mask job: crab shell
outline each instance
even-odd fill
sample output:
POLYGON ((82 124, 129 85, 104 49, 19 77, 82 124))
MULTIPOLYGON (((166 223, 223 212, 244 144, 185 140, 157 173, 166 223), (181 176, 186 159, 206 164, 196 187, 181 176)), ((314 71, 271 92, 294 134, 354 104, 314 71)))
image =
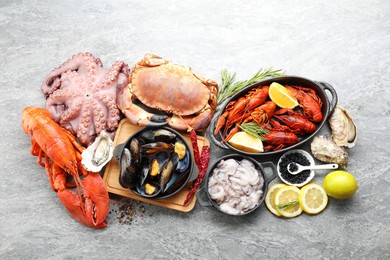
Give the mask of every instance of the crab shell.
POLYGON ((207 87, 196 78, 189 68, 169 63, 164 65, 150 68, 138 66, 137 68, 133 70, 132 79, 132 86, 133 94, 144 104, 150 107, 165 111, 168 111, 178 115, 190 115, 200 111, 202 109, 207 105, 211 94, 207 87))
POLYGON ((205 79, 193 73, 190 68, 174 64, 156 55, 148 54, 133 67, 129 86, 132 99, 137 99, 143 104, 150 108, 154 108, 169 114, 173 114, 173 117, 168 118, 167 121, 170 126, 179 130, 186 130, 189 126, 197 130, 206 129, 217 106, 216 97, 218 89, 217 81, 205 79), (187 122, 178 122, 183 120, 187 122))

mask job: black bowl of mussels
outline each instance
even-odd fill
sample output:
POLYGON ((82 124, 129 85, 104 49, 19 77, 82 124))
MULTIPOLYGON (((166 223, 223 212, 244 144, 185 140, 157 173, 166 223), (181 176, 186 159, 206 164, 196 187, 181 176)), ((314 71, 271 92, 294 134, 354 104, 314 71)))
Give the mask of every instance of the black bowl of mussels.
POLYGON ((123 143, 116 146, 114 152, 114 156, 118 162, 119 166, 119 183, 123 188, 127 188, 139 196, 152 199, 163 199, 174 195, 184 188, 190 179, 193 171, 193 157, 189 145, 181 134, 174 130, 168 127, 158 127, 160 128, 147 127, 137 132, 131 136, 123 143))

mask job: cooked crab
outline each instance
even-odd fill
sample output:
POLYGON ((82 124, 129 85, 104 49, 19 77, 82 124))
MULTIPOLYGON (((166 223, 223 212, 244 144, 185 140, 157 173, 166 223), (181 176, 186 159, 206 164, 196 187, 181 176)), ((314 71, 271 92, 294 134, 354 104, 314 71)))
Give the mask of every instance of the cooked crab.
POLYGON ((190 68, 174 64, 156 55, 148 54, 135 65, 130 76, 128 88, 123 89, 119 95, 119 99, 118 106, 131 123, 142 126, 161 125, 168 124, 173 128, 184 131, 192 128, 201 131, 207 128, 215 111, 217 103, 216 98, 218 89, 218 85, 216 81, 203 78, 193 73, 190 68), (146 107, 159 110, 163 114, 148 112, 139 106, 133 101, 138 100, 146 107))

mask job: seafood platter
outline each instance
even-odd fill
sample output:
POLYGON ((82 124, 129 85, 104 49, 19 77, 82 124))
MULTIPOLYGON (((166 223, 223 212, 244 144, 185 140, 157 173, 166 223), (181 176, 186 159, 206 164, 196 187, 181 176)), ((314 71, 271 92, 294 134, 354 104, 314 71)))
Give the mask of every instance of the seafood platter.
MULTIPOLYGON (((45 98, 45 108, 29 106, 24 109, 22 115, 22 126, 24 131, 31 136, 31 155, 38 157, 37 163, 45 168, 51 187, 71 215, 82 224, 94 228, 106 228, 108 223, 106 219, 111 203, 109 193, 123 196, 183 212, 193 210, 197 199, 201 205, 214 207, 225 214, 238 216, 252 213, 263 204, 270 182, 278 177, 282 182, 280 162, 272 160, 275 156, 279 158, 311 142, 311 154, 321 162, 337 163, 342 169, 346 167, 348 159, 347 149, 355 146, 357 135, 356 126, 347 110, 337 104, 337 94, 333 87, 325 82, 317 82, 301 77, 285 76, 262 79, 241 89, 223 102, 216 101, 220 91, 217 81, 204 78, 192 72, 190 68, 172 63, 156 55, 147 54, 131 68, 125 61, 117 61, 109 68, 104 67, 102 61, 89 53, 78 53, 53 70, 44 79, 41 88, 45 98), (231 141, 241 132, 257 135, 261 146, 256 150, 245 149, 231 141), (287 107, 275 102, 272 96, 274 84, 282 85, 275 88, 279 97, 284 90, 295 105, 287 107), (213 164, 209 167, 211 148, 225 153, 219 158, 213 158, 213 164), (331 130, 331 135, 319 135, 319 131, 328 123, 331 130), (210 147, 209 138, 214 145, 210 147)), ((309 176, 298 183, 291 182, 291 175, 289 184, 297 186, 305 181, 310 181, 309 176)))

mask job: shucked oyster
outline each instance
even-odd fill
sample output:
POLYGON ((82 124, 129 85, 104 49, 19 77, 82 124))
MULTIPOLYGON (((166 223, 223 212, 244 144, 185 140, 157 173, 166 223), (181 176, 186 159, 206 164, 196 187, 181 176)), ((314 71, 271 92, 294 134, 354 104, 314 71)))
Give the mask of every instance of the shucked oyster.
POLYGON ((334 142, 330 136, 319 135, 314 138, 311 144, 311 151, 314 157, 321 161, 329 163, 334 163, 338 164, 342 168, 346 168, 348 161, 348 154, 345 148, 339 146, 334 142))
POLYGON ((350 115, 346 109, 338 105, 337 105, 334 110, 329 120, 329 122, 332 132, 332 137, 334 142, 339 146, 345 146, 350 148, 354 147, 356 142, 357 136, 357 129, 350 115))
POLYGON ((108 133, 103 130, 100 134, 95 140, 88 148, 83 151, 82 156, 82 164, 85 169, 92 172, 99 172, 111 159, 113 155, 113 142, 110 137, 108 133))

